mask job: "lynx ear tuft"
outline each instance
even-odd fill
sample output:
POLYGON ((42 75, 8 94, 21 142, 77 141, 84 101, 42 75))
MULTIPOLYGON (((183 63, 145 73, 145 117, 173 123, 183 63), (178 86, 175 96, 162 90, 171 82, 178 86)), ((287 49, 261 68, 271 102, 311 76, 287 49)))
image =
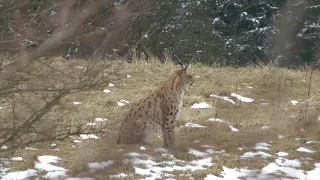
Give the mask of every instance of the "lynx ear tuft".
POLYGON ((179 58, 178 61, 178 62, 181 67, 184 68, 183 64, 180 60, 179 58))
POLYGON ((184 68, 185 72, 186 71, 189 65, 188 63, 184 68))

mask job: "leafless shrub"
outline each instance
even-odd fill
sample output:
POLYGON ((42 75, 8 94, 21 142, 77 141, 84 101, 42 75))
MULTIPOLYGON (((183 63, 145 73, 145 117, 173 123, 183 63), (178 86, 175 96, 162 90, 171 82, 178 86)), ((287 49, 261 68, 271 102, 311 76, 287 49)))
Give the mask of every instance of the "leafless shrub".
MULTIPOLYGON (((0 113, 0 147, 8 146, 6 149, 2 148, 0 152, 14 149, 26 146, 34 143, 55 140, 62 140, 68 138, 73 135, 96 133, 102 132, 109 125, 105 123, 98 127, 88 126, 85 124, 91 121, 93 117, 88 116, 74 115, 76 111, 66 108, 66 103, 65 99, 75 93, 96 89, 104 86, 113 78, 117 78, 116 76, 119 66, 112 65, 106 61, 96 61, 90 60, 82 62, 82 66, 79 67, 72 65, 72 61, 68 61, 64 59, 52 58, 46 58, 46 53, 58 45, 73 37, 86 20, 98 13, 100 9, 111 3, 107 0, 103 0, 85 3, 79 11, 75 12, 71 7, 77 2, 72 0, 65 1, 56 1, 61 14, 57 20, 55 18, 56 26, 52 35, 38 44, 31 43, 26 46, 24 42, 27 37, 36 37, 37 31, 40 26, 34 29, 23 24, 18 24, 25 20, 20 11, 14 11, 16 27, 21 32, 20 36, 14 39, 16 46, 23 44, 20 48, 20 53, 18 57, 12 60, 3 57, 1 61, 0 82, 0 100, 2 109, 0 113), (33 47, 30 52, 30 47, 33 47)), ((136 1, 131 0, 123 7, 112 13, 115 22, 110 32, 99 48, 95 51, 95 57, 99 57, 110 48, 115 48, 112 44, 117 43, 118 39, 125 28, 127 28, 129 23, 136 15, 147 1, 136 1)), ((36 15, 43 18, 43 11, 36 15)), ((28 2, 23 0, 23 4, 28 2)))

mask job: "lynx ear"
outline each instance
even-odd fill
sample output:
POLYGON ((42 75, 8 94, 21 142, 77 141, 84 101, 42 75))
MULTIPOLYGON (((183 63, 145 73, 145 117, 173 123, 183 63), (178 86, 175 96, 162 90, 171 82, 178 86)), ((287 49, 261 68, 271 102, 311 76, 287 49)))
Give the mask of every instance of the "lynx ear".
POLYGON ((186 71, 189 65, 188 63, 184 68, 185 72, 186 71))

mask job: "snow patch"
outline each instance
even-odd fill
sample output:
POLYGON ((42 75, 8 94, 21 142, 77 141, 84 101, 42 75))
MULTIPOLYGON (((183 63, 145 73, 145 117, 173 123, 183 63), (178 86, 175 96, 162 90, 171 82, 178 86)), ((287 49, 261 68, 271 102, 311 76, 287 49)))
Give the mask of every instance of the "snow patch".
POLYGON ((21 157, 12 157, 11 160, 14 161, 23 161, 23 158, 21 157))
POLYGON ((25 150, 31 150, 35 151, 39 149, 31 147, 26 147, 25 150))
POLYGON ((220 177, 210 174, 205 177, 204 180, 239 180, 244 179, 241 177, 245 177, 248 176, 254 172, 254 170, 250 170, 242 168, 233 168, 235 169, 228 168, 224 166, 223 165, 223 170, 220 175, 222 177, 220 177))
POLYGON ((274 153, 276 154, 280 157, 287 156, 289 154, 285 152, 277 152, 279 153, 274 153))
POLYGON ((56 156, 46 155, 42 156, 38 156, 36 161, 35 159, 35 169, 42 171, 47 171, 48 173, 42 177, 45 177, 43 178, 55 179, 59 177, 67 176, 66 175, 67 170, 65 168, 52 165, 51 163, 57 163, 57 162, 62 159, 56 156))
POLYGON ((269 148, 271 145, 267 143, 261 142, 262 143, 257 143, 254 148, 256 150, 269 150, 268 146, 269 148))
POLYGON ((111 165, 114 163, 112 160, 108 160, 107 162, 98 162, 88 163, 88 167, 91 169, 102 169, 111 165))
POLYGON ((101 139, 99 137, 93 134, 81 134, 80 137, 82 139, 101 139))
POLYGON ((314 153, 314 151, 303 147, 299 147, 298 149, 297 147, 297 151, 301 152, 310 153, 314 153))
POLYGON ((99 122, 108 120, 104 118, 95 118, 95 121, 99 122))
POLYGON ((254 101, 254 99, 249 98, 241 96, 241 95, 235 93, 231 93, 231 96, 234 97, 235 97, 242 102, 248 102, 249 103, 254 101))
POLYGON ((185 127, 199 128, 204 128, 207 126, 203 126, 195 123, 187 122, 185 125, 185 127))
POLYGON ((122 173, 115 175, 111 175, 110 178, 124 178, 128 176, 127 174, 122 173))
POLYGON ((127 105, 121 102, 117 102, 117 105, 121 107, 122 106, 124 106, 127 105))
POLYGON ((199 102, 201 103, 197 103, 193 104, 191 108, 194 109, 202 109, 211 108, 211 107, 208 103, 204 102, 199 102))
POLYGON ((108 83, 109 88, 110 87, 114 87, 115 85, 111 83, 108 83))
POLYGON ((230 128, 232 132, 238 132, 239 130, 239 129, 232 127, 234 126, 229 125, 229 129, 230 128))
POLYGON ((306 144, 320 144, 320 141, 307 141, 306 144))
POLYGON ((297 105, 298 103, 299 102, 295 100, 291 100, 290 103, 293 105, 297 105))
POLYGON ((123 100, 120 100, 120 102, 128 104, 131 103, 129 101, 125 100, 121 99, 123 100))
POLYGON ((3 180, 23 180, 33 177, 37 175, 37 171, 33 169, 29 169, 25 171, 11 172, 3 176, 1 179, 3 178, 3 180))
POLYGON ((75 101, 74 101, 73 104, 75 105, 79 105, 83 103, 75 101))
POLYGON ((278 165, 283 166, 296 167, 300 167, 301 165, 301 163, 298 159, 290 160, 280 157, 279 158, 275 160, 278 165))
POLYGON ((241 158, 252 158, 257 157, 268 158, 273 156, 269 154, 262 151, 254 152, 250 152, 252 151, 248 152, 247 152, 242 155, 241 158))
POLYGON ((91 126, 95 126, 97 124, 95 123, 87 123, 87 125, 91 126))
POLYGON ((219 96, 214 94, 210 94, 210 97, 219 98, 217 99, 222 99, 232 104, 236 104, 234 100, 227 96, 219 96))
POLYGON ((104 89, 103 92, 106 93, 110 93, 112 92, 108 89, 104 89))
POLYGON ((226 123, 226 121, 221 119, 215 118, 210 118, 207 120, 215 122, 226 123))
POLYGON ((198 151, 194 149, 189 148, 189 149, 188 153, 195 156, 200 157, 206 157, 208 154, 204 152, 198 151))

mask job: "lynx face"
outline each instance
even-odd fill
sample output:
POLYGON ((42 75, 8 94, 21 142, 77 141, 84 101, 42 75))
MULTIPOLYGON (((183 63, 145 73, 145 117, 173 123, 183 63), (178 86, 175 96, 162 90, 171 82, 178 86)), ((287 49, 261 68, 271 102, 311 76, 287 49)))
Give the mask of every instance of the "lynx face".
POLYGON ((157 127, 161 127, 161 129, 164 145, 166 147, 171 146, 175 144, 175 120, 179 115, 182 108, 184 93, 187 89, 187 84, 193 84, 194 81, 192 76, 187 73, 187 66, 183 67, 176 71, 175 72, 170 79, 166 82, 157 90, 141 100, 137 103, 132 106, 130 111, 126 115, 122 123, 119 134, 118 143, 130 144, 133 143, 143 143, 147 137, 151 134, 156 131, 157 127))

